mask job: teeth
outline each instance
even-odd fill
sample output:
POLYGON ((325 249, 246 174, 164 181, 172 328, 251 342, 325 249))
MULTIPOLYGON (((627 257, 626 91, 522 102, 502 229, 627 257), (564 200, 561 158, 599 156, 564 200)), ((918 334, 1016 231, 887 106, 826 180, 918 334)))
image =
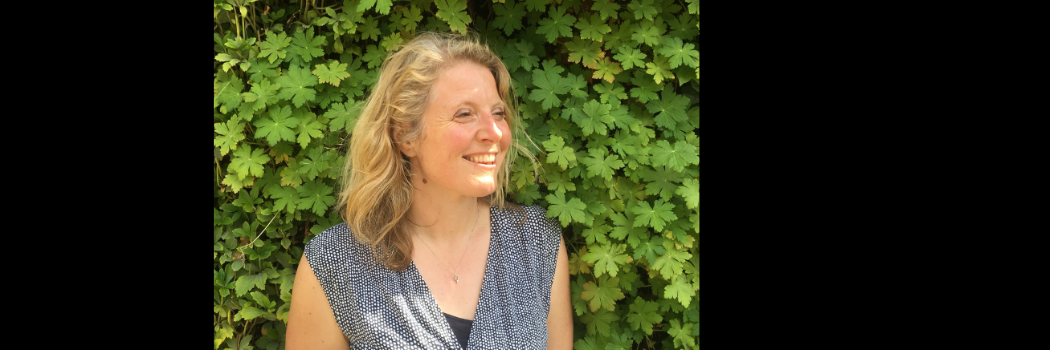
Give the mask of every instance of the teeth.
POLYGON ((493 154, 487 154, 483 155, 479 155, 466 158, 471 162, 480 163, 493 163, 495 159, 495 155, 493 154))

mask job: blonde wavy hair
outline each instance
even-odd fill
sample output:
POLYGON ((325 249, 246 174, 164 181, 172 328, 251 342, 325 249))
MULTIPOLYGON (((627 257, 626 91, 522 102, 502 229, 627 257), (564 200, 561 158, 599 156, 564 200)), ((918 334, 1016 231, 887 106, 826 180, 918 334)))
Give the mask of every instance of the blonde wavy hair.
POLYGON ((523 139, 536 147, 519 122, 518 107, 509 73, 501 59, 480 41, 476 33, 471 32, 466 35, 424 32, 418 35, 384 60, 377 79, 353 129, 347 158, 342 175, 342 187, 336 207, 357 239, 371 246, 375 256, 391 270, 402 271, 410 264, 413 246, 407 230, 407 213, 411 204, 410 164, 400 151, 393 136, 396 131, 402 133, 403 141, 418 140, 424 131, 423 113, 431 101, 431 88, 444 69, 455 63, 467 61, 476 63, 488 68, 493 73, 499 94, 507 106, 506 118, 511 130, 512 146, 496 176, 497 190, 486 197, 491 205, 503 209, 508 206, 515 209, 521 208, 506 200, 506 188, 510 182, 510 167, 518 156, 528 157, 536 172, 536 160, 534 155, 520 143, 523 139))

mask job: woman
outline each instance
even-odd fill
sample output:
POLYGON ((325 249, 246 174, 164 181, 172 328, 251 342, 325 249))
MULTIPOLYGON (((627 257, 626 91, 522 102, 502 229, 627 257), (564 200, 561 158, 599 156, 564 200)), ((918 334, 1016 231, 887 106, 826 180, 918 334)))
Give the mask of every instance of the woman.
POLYGON ((528 139, 517 118, 509 74, 501 60, 473 36, 424 33, 384 60, 376 83, 355 126, 343 176, 344 184, 337 207, 346 221, 325 231, 309 241, 296 275, 287 331, 287 349, 341 349, 572 348, 572 325, 566 252, 559 226, 538 206, 523 208, 505 201, 504 187, 509 181, 509 167, 518 151, 532 160, 532 155, 516 142, 528 139))

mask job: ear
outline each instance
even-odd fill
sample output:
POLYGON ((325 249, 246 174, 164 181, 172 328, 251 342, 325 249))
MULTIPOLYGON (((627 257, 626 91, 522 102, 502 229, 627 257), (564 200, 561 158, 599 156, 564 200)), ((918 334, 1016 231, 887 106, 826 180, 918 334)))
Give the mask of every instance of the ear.
POLYGON ((415 157, 416 155, 415 143, 411 141, 404 141, 403 132, 403 125, 398 125, 393 128, 392 133, 393 138, 399 149, 405 156, 410 157, 415 157))

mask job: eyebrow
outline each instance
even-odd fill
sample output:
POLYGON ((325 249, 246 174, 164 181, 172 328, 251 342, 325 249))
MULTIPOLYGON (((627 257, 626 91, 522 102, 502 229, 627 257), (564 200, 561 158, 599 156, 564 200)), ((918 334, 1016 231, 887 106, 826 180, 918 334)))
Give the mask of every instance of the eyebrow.
MULTIPOLYGON (((474 101, 467 99, 460 99, 451 104, 452 108, 457 110, 461 107, 458 106, 466 105, 477 106, 477 105, 474 101)), ((499 107, 508 108, 507 103, 501 99, 492 105, 492 107, 499 107)))

